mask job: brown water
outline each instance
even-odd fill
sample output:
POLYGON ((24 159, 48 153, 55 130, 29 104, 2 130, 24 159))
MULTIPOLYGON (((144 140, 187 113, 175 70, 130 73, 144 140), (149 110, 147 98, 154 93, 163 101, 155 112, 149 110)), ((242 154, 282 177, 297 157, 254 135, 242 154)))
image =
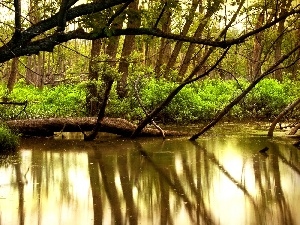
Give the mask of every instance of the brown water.
POLYGON ((200 139, 195 143, 182 139, 163 140, 159 139, 139 139, 135 141, 112 138, 87 143, 79 140, 24 139, 18 154, 14 156, 4 157, 0 160, 0 225, 15 225, 19 224, 34 225, 142 224, 210 224, 238 225, 267 224, 277 225, 288 224, 300 224, 299 206, 300 202, 300 152, 285 139, 281 137, 270 139, 256 135, 211 136, 200 139), (266 155, 257 152, 265 146, 270 147, 266 155))

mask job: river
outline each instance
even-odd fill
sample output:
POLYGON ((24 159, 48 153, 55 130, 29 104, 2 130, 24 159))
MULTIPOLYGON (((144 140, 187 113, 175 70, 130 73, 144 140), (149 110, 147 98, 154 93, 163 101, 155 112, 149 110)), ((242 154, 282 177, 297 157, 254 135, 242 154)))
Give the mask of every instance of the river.
POLYGON ((164 140, 157 138, 146 138, 131 140, 106 135, 93 142, 86 142, 76 139, 54 139, 38 138, 22 139, 20 149, 15 155, 1 156, 0 163, 0 225, 56 225, 141 224, 145 225, 149 224, 192 224, 257 225, 270 224, 275 225, 290 224, 300 224, 299 204, 300 200, 300 151, 291 145, 291 140, 281 136, 270 138, 258 133, 224 135, 212 134, 191 142, 182 137, 164 140), (270 148, 266 153, 258 153, 264 147, 270 148))

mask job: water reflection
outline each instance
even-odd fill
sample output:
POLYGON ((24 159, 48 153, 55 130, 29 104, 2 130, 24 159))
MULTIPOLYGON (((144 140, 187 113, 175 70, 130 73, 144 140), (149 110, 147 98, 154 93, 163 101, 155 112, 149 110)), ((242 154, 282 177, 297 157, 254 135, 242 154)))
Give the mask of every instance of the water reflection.
POLYGON ((279 140, 260 137, 231 137, 213 137, 193 142, 182 140, 160 140, 144 139, 136 141, 117 139, 87 143, 82 141, 34 139, 23 140, 21 151, 16 155, 0 157, 0 224, 73 224, 183 224, 300 224, 300 218, 297 212, 300 195, 298 188, 300 184, 300 171, 299 150, 279 140), (257 152, 265 146, 270 147, 266 155, 257 152))

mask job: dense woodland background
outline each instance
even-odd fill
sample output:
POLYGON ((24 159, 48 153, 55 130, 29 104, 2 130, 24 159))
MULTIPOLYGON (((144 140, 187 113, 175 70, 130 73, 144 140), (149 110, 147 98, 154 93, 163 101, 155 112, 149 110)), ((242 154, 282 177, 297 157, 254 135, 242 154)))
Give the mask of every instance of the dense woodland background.
MULTIPOLYGON (((0 4, 0 61, 1 65, 0 76, 2 84, 1 94, 4 102, 26 102, 26 107, 13 105, 1 105, 2 119, 83 116, 97 116, 100 120, 105 115, 124 118, 140 122, 136 134, 154 118, 166 122, 195 122, 212 120, 216 122, 223 117, 239 119, 255 118, 272 120, 288 105, 299 100, 300 87, 299 83, 300 29, 300 5, 298 0, 242 0, 238 1, 212 0, 167 0, 163 1, 147 0, 98 0, 88 1, 66 0, 3 0, 0 4)), ((288 117, 299 121, 299 108, 297 104, 289 112, 288 117)))

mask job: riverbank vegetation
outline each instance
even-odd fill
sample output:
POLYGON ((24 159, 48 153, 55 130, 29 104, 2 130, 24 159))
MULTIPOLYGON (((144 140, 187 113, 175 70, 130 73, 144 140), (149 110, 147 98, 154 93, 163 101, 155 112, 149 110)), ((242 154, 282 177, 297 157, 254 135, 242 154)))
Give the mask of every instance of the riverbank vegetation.
POLYGON ((7 127, 3 125, 0 125, 0 154, 5 153, 11 152, 14 151, 18 147, 19 143, 19 136, 12 131, 12 130, 7 127))
MULTIPOLYGON (((47 86, 42 89, 36 87, 32 85, 27 85, 23 79, 19 79, 12 92, 5 96, 5 87, 1 89, 0 96, 3 96, 13 102, 27 102, 26 107, 13 105, 0 105, 1 120, 16 119, 29 119, 59 117, 83 117, 88 116, 88 111, 86 107, 87 82, 83 82, 71 84, 60 84, 54 87, 47 86)), ((201 82, 195 83, 182 90, 174 99, 155 119, 165 123, 187 124, 190 123, 205 122, 212 119, 219 109, 223 108, 250 83, 244 79, 237 81, 233 80, 207 79, 201 82)), ((295 100, 300 92, 300 82, 296 82, 286 79, 282 82, 269 78, 260 82, 246 98, 233 108, 231 112, 225 118, 229 120, 272 120, 289 104, 295 100)), ((130 87, 127 98, 120 99, 115 90, 111 94, 107 109, 107 116, 125 118, 130 121, 134 121, 142 119, 145 115, 137 100, 135 87, 130 87)), ((176 82, 167 81, 162 79, 144 79, 140 83, 138 94, 145 109, 149 110, 162 101, 177 84, 176 82)), ((299 117, 299 110, 295 110, 288 115, 291 120, 299 117)), ((97 83, 99 89, 102 83, 97 83)))

